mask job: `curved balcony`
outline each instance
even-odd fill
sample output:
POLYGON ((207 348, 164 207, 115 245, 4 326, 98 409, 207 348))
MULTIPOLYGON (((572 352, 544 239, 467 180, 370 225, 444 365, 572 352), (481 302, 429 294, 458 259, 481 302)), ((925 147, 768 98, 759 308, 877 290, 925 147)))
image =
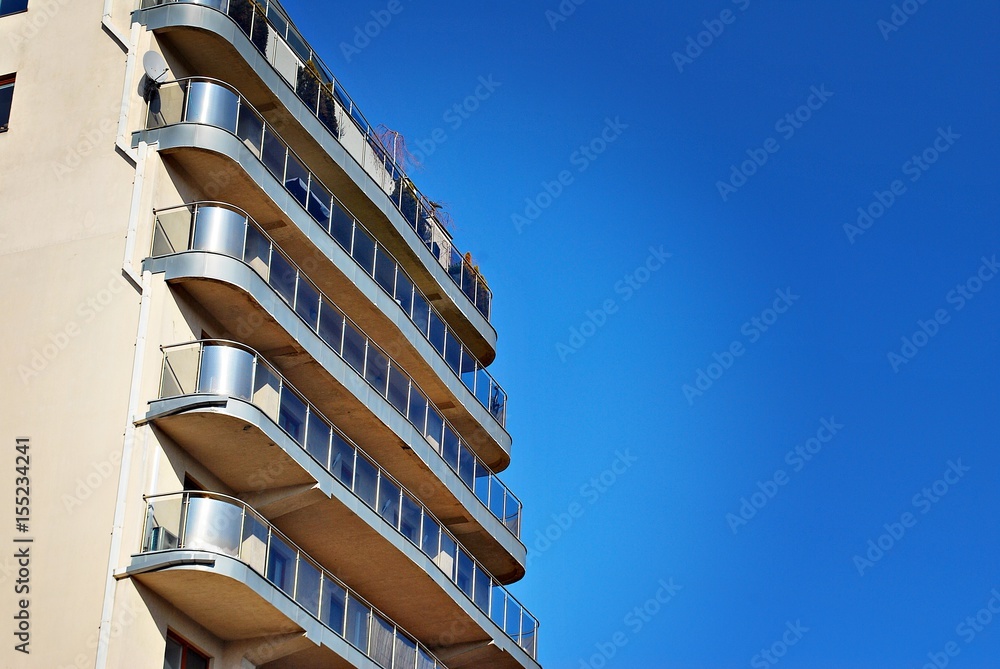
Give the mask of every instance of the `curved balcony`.
MULTIPOLYGON (((228 395, 254 404, 273 420, 294 439, 312 453, 306 439, 306 428, 315 424, 320 442, 329 441, 331 431, 340 432, 274 368, 248 347, 231 342, 208 340, 165 347, 159 399, 183 395, 228 395), (203 364, 207 353, 208 364, 203 364)), ((522 504, 513 493, 461 443, 420 393, 410 393, 404 404, 401 393, 389 400, 425 438, 476 497, 515 537, 519 536, 522 504)), ((388 359, 364 355, 362 340, 358 347, 357 361, 364 360, 364 379, 380 378, 384 381, 388 376, 388 359)))
MULTIPOLYGON (((223 637, 245 638, 262 633, 282 634, 303 631, 311 638, 329 636, 315 633, 320 626, 338 638, 326 643, 326 662, 334 661, 333 650, 343 660, 351 660, 340 639, 382 668, 447 669, 433 653, 303 551, 243 501, 215 493, 187 492, 147 497, 141 549, 127 572, 156 591, 193 617, 223 637), (232 569, 231 560, 242 564, 251 571, 232 569), (213 556, 219 556, 227 567, 218 568, 213 556), (219 616, 230 618, 228 623, 211 619, 219 616), (183 576, 178 571, 198 571, 183 576), (238 604, 240 615, 233 615, 238 604), (243 624, 251 631, 238 629, 243 624)), ((303 653, 314 657, 296 662, 295 654, 287 658, 295 666, 312 665, 325 654, 308 647, 303 653)))
MULTIPOLYGON (((287 255, 278 248, 259 224, 239 208, 216 202, 200 202, 156 211, 152 256, 157 257, 196 250, 220 253, 241 260, 255 269, 275 290, 312 330, 323 336, 323 302, 330 302, 314 282, 310 281, 287 255)), ((417 326, 453 375, 502 428, 505 422, 506 394, 489 373, 447 329, 435 313, 422 306, 419 311, 432 317, 425 321, 422 317, 414 318, 412 308, 403 307, 402 297, 394 295, 393 286, 406 285, 405 294, 412 298, 413 288, 399 266, 391 267, 378 261, 391 257, 379 252, 379 246, 366 246, 375 256, 373 278, 417 326)), ((367 273, 372 271, 352 255, 358 265, 367 273)), ((365 232, 357 230, 359 240, 365 232)))
POLYGON ((351 98, 301 36, 278 3, 268 0, 259 3, 252 0, 144 0, 139 10, 154 11, 163 6, 196 6, 214 10, 229 18, 308 110, 386 195, 396 211, 480 314, 488 320, 490 316, 492 294, 480 272, 455 246, 450 235, 439 220, 438 207, 419 191, 379 138, 351 98))
POLYGON ((262 411, 325 471, 389 524, 411 544, 424 553, 469 599, 487 617, 505 634, 534 658, 538 622, 505 588, 420 501, 291 387, 274 369, 248 348, 234 343, 216 341, 165 348, 161 380, 161 398, 198 395, 229 396, 250 403, 262 411))
POLYGON ((204 125, 220 128, 237 137, 314 221, 390 296, 458 376, 469 386, 498 422, 504 426, 506 411, 506 394, 485 370, 485 366, 455 332, 390 252, 376 238, 305 165, 260 113, 232 87, 220 81, 204 78, 189 78, 163 85, 148 106, 146 128, 153 129, 184 123, 204 125))
MULTIPOLYGON (((198 395, 229 396, 250 403, 262 411, 326 472, 384 520, 435 564, 441 572, 465 594, 471 602, 505 634, 534 658, 538 622, 506 589, 419 500, 285 382, 273 368, 246 347, 228 342, 204 342, 167 348, 164 352, 160 395, 164 398, 198 395)), ((275 484, 300 483, 305 479, 289 479, 275 484)))

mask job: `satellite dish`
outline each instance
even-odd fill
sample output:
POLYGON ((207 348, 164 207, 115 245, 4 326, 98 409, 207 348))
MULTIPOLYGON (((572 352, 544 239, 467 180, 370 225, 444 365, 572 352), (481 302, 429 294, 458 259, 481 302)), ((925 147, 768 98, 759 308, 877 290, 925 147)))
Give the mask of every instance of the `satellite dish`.
POLYGON ((154 51, 147 51, 144 55, 142 60, 146 76, 155 84, 160 85, 168 72, 168 67, 161 54, 154 51))

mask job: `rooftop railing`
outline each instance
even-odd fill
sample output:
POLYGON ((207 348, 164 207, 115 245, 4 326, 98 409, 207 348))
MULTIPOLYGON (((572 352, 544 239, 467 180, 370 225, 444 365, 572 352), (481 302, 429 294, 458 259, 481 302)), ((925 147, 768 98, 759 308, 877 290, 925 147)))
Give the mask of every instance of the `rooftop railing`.
POLYGON ((312 173, 257 111, 234 89, 224 82, 203 78, 190 78, 164 84, 149 104, 147 112, 147 129, 183 123, 203 124, 223 129, 240 139, 303 208, 352 259, 392 297, 458 376, 503 427, 506 415, 506 394, 485 370, 485 366, 471 353, 405 272, 400 264, 312 173))
POLYGON ((359 109, 329 69, 301 36, 279 3, 270 0, 142 0, 141 9, 174 3, 193 4, 209 7, 229 16, 323 125, 353 156, 384 191, 419 238, 479 312, 490 319, 492 294, 480 272, 454 245, 450 235, 438 219, 438 207, 418 190, 359 109))
POLYGON ((147 497, 141 554, 183 549, 206 551, 232 557, 250 567, 318 621, 385 669, 448 669, 430 651, 304 552, 245 503, 231 497, 208 492, 186 492, 147 497))
POLYGON ((535 658, 538 622, 461 544, 425 506, 291 386, 278 372, 250 348, 233 342, 213 340, 165 347, 160 388, 160 398, 202 394, 226 395, 251 403, 263 412, 329 473, 432 560, 465 594, 511 638, 535 658))
MULTIPOLYGON (((343 356, 343 346, 330 338, 339 341, 341 332, 347 327, 344 338, 353 343, 361 329, 348 318, 346 326, 341 326, 344 315, 273 241, 255 220, 238 208, 221 202, 198 202, 156 211, 152 255, 156 257, 194 250, 220 253, 240 260, 255 270, 282 298, 309 327, 343 356), (328 324, 329 314, 336 314, 337 325, 328 324)), ((505 420, 506 394, 489 373, 448 330, 444 329, 431 343, 456 377, 502 427, 505 420)), ((380 286, 402 286, 401 277, 412 292, 412 284, 398 274, 403 270, 388 264, 394 260, 376 245, 367 245, 369 264, 375 267, 374 275, 380 286)), ((393 369, 400 369, 387 353, 362 332, 362 336, 388 358, 393 369)), ((363 373, 364 366, 348 359, 359 373, 363 373)), ((358 239, 366 233, 360 229, 355 232, 358 239)), ((384 388, 379 388, 381 394, 386 395, 384 388)), ((447 328, 438 319, 441 328, 447 328)))

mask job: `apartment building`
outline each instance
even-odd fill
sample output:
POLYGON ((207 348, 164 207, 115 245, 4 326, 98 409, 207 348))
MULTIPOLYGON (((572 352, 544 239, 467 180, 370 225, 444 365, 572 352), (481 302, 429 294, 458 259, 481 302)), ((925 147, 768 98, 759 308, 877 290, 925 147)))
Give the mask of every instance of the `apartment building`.
POLYGON ((276 1, 247 0, 0 0, 0 280, 3 286, 2 431, 14 497, 0 576, 13 633, 2 651, 3 667, 148 669, 536 667, 538 622, 507 587, 525 573, 520 501, 498 476, 511 462, 505 392, 487 368, 497 354, 490 287, 445 229, 436 206, 411 181, 351 97, 276 1))

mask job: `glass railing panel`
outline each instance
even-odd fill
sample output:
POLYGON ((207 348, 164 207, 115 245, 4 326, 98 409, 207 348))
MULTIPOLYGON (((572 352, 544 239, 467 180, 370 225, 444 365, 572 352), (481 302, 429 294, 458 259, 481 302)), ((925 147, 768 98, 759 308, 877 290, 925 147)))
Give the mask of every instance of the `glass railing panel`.
POLYGON ((322 622, 340 636, 344 636, 344 631, 346 612, 346 590, 334 581, 324 577, 323 586, 322 622))
POLYGON ((364 367, 365 353, 367 346, 367 338, 356 328, 350 322, 345 322, 344 327, 344 334, 343 357, 358 374, 364 375, 364 367))
POLYGON ((478 565, 476 564, 474 574, 474 586, 473 601, 480 610, 488 613, 490 609, 489 605, 490 591, 493 581, 489 574, 478 565))
POLYGON ((318 320, 320 308, 320 297, 319 293, 308 281, 300 280, 297 285, 295 303, 295 311, 309 327, 312 331, 316 332, 318 328, 318 320))
POLYGON ((142 552, 152 552, 179 548, 183 507, 183 500, 180 496, 158 500, 147 505, 147 509, 142 547, 142 552))
POLYGON ((262 410, 272 420, 278 423, 278 418, 280 402, 280 381, 278 376, 265 365, 258 364, 255 369, 253 404, 262 410))
POLYGON ((331 460, 330 471, 347 487, 353 491, 356 487, 354 476, 354 472, 356 452, 352 446, 342 437, 334 431, 332 439, 331 450, 331 460))
POLYGON ((201 351, 200 346, 193 346, 174 348, 165 353, 161 374, 160 397, 169 397, 197 393, 198 370, 200 362, 201 351))
POLYGON ((290 307, 294 305, 297 274, 295 267, 281 254, 272 252, 271 257, 269 276, 269 284, 284 300, 290 307))
POLYGON ((321 570, 315 563, 300 556, 297 571, 297 580, 295 590, 295 601, 315 617, 319 617, 321 570))
POLYGON ((375 510, 377 503, 377 489, 378 471, 376 467, 365 458, 359 456, 355 463, 355 493, 369 506, 375 510))
POLYGON ((305 448, 323 467, 327 468, 329 465, 331 429, 316 412, 310 412, 307 424, 305 448))
POLYGON ((270 128, 265 126, 263 133, 263 140, 260 158, 263 163, 270 173, 284 185, 284 171, 286 152, 286 148, 278 137, 270 128))
POLYGON ((474 564, 472 558, 463 550, 459 549, 457 556, 456 583, 463 592, 471 598, 473 594, 472 588, 473 584, 474 564))
POLYGON ((152 248, 153 257, 182 252, 190 248, 193 219, 191 211, 187 208, 180 208, 167 212, 163 217, 158 216, 154 228, 154 236, 152 248))
POLYGON ((491 605, 489 615, 493 622, 502 629, 505 629, 505 616, 507 595, 503 588, 495 583, 491 595, 491 605))
POLYGON ((372 618, 372 626, 370 636, 370 654, 373 659, 383 667, 391 667, 393 658, 394 636, 394 631, 393 626, 380 615, 373 613, 372 618))
POLYGON ((294 588, 296 572, 296 552, 278 536, 272 530, 269 539, 267 558, 267 568, 265 576, 271 582, 288 595, 294 598, 294 588))
POLYGON ((248 226, 243 260, 252 268, 257 272, 266 283, 270 283, 270 265, 271 245, 268 239, 254 226, 248 226))
POLYGON ((440 537, 440 548, 437 556, 434 561, 442 571, 454 582, 457 578, 456 557, 458 550, 458 544, 456 540, 442 529, 440 537))
POLYGON ((375 262, 374 278, 387 294, 391 296, 394 295, 395 289, 396 267, 395 260, 379 247, 375 262))
POLYGON ((262 575, 266 573, 266 568, 269 530, 268 526, 254 514, 244 513, 242 537, 240 553, 242 561, 250 566, 262 575))
POLYGON ((392 363, 389 370, 387 396, 390 402, 403 416, 407 416, 407 410, 410 382, 408 376, 399 367, 392 363))
POLYGON ((352 595, 348 595, 348 601, 346 618, 347 626, 347 641, 368 655, 369 626, 370 610, 359 600, 352 595))
POLYGON ((417 664, 415 669, 434 669, 437 667, 442 667, 428 652, 419 647, 417 657, 417 664))
POLYGON ((160 87, 156 95, 151 96, 147 110, 147 128, 158 128, 179 123, 184 120, 185 89, 176 84, 167 84, 160 87))
POLYGON ((395 486, 392 482, 385 478, 380 478, 379 485, 379 495, 378 512, 384 520, 394 527, 398 529, 399 525, 399 507, 401 491, 399 487, 395 486))
POLYGON ((393 669, 411 669, 414 665, 414 660, 417 655, 417 646, 414 641, 403 635, 397 634, 395 640, 395 651, 393 655, 393 669))
POLYGON ((421 518, 422 512, 421 507, 406 494, 401 494, 401 503, 399 529, 400 533, 416 546, 420 547, 421 518))
POLYGON ((319 319, 318 334, 331 349, 340 356, 342 353, 342 349, 345 317, 334 305, 324 298, 321 303, 319 319))
POLYGON ((365 370, 365 378, 372 387, 378 392, 380 396, 385 397, 387 393, 387 380, 389 368, 389 359, 379 351, 376 347, 370 345, 368 346, 365 370))
POLYGON ((306 421, 307 407, 305 402, 300 398, 283 386, 280 399, 278 418, 278 425, 296 442, 305 444, 304 431, 306 421))
POLYGON ((368 275, 372 276, 375 250, 375 243, 370 235, 365 231, 357 227, 354 236, 354 245, 352 255, 357 262, 368 275))

